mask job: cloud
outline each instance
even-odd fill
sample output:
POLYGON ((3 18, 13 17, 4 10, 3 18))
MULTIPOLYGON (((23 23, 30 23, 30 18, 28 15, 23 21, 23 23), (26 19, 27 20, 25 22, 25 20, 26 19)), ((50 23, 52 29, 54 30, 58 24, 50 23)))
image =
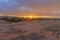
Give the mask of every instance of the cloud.
POLYGON ((30 7, 26 7, 22 6, 21 8, 20 6, 20 10, 25 11, 34 11, 34 9, 30 7))
POLYGON ((17 15, 21 14, 25 15, 27 13, 33 12, 40 15, 55 15, 56 13, 60 13, 60 11, 56 11, 54 10, 59 10, 60 8, 60 0, 0 0, 0 13, 7 14, 11 15, 9 14, 13 15, 11 14, 19 14, 17 15))
POLYGON ((0 2, 9 2, 9 0, 0 0, 0 2))

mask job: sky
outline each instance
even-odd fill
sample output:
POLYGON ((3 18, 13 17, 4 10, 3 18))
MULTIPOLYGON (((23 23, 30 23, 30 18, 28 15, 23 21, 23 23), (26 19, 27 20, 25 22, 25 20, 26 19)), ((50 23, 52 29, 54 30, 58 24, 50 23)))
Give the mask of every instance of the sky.
POLYGON ((29 14, 33 14, 41 16, 60 16, 60 0, 0 0, 0 15, 19 15, 20 16, 29 14))

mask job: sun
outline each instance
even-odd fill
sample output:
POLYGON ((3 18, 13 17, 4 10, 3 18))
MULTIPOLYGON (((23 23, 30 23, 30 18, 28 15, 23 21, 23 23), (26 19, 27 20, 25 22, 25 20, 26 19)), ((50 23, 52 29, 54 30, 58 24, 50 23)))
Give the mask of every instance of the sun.
POLYGON ((34 17, 32 16, 27 16, 31 19, 34 17))
POLYGON ((37 18, 37 15, 32 13, 26 15, 24 16, 20 16, 25 18, 32 19, 37 18))
POLYGON ((32 13, 28 14, 27 17, 31 19, 35 18, 36 15, 32 13))
POLYGON ((33 16, 24 16, 24 18, 34 19, 33 18, 35 17, 33 16))

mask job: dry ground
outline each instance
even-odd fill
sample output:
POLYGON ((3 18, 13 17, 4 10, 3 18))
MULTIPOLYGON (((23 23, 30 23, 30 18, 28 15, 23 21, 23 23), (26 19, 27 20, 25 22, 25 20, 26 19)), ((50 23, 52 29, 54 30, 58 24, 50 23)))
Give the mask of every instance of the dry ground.
POLYGON ((42 20, 28 21, 24 21, 17 23, 12 23, 4 22, 0 22, 0 40, 60 40, 60 20, 56 19, 58 20, 42 20))

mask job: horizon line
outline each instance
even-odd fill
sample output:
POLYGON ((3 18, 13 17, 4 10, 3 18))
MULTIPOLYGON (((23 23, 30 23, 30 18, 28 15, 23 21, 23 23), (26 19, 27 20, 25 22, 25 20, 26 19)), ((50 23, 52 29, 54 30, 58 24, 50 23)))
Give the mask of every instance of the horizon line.
MULTIPOLYGON (((31 17, 36 18, 60 18, 60 16, 31 16, 31 17)), ((29 18, 30 16, 23 16, 11 15, 0 15, 1 16, 8 16, 19 17, 29 18)))

